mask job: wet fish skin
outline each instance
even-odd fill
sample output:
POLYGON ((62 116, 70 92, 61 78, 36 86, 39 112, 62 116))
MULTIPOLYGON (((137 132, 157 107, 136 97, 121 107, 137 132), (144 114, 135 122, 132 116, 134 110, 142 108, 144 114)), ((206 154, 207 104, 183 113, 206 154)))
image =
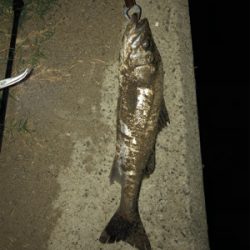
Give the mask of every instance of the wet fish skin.
POLYGON ((154 171, 155 165, 155 144, 157 135, 162 128, 168 123, 168 118, 163 95, 163 78, 164 76, 161 58, 153 39, 147 18, 137 22, 131 21, 127 26, 123 38, 123 46, 120 53, 120 78, 119 95, 117 109, 117 134, 116 153, 110 176, 111 184, 115 181, 121 184, 121 195, 120 206, 102 233, 99 241, 105 243, 111 243, 117 241, 122 240, 141 250, 151 249, 151 246, 140 218, 138 204, 141 185, 145 175, 148 176, 154 171))

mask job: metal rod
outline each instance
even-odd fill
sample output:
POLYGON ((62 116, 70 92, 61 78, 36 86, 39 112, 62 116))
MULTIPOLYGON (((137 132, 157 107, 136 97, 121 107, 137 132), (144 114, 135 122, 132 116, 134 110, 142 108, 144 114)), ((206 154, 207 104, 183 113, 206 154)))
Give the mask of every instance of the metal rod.
MULTIPOLYGON (((14 16, 12 30, 11 38, 10 42, 8 58, 6 70, 5 78, 9 78, 11 77, 13 64, 15 52, 16 40, 18 28, 19 20, 20 15, 24 4, 22 0, 13 0, 13 8, 14 16)), ((0 151, 1 153, 3 138, 5 123, 5 119, 7 107, 8 98, 9 94, 9 88, 5 88, 2 94, 2 98, 0 106, 0 151)))

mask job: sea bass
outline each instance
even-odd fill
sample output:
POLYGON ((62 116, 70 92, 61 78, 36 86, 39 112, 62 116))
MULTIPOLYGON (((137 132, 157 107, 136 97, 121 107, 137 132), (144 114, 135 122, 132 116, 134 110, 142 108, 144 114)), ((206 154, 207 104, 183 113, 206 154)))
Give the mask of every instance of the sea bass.
POLYGON ((143 178, 150 175, 155 170, 155 146, 157 134, 169 122, 168 115, 163 96, 163 78, 164 74, 161 58, 152 36, 147 18, 137 22, 132 19, 127 26, 123 38, 123 46, 120 55, 120 79, 119 94, 117 110, 117 135, 116 152, 110 176, 111 184, 115 181, 121 184, 121 194, 120 205, 102 233, 99 240, 103 243, 111 243, 122 240, 141 250, 151 249, 150 242, 146 234, 144 227, 140 218, 138 205, 139 195, 143 178))

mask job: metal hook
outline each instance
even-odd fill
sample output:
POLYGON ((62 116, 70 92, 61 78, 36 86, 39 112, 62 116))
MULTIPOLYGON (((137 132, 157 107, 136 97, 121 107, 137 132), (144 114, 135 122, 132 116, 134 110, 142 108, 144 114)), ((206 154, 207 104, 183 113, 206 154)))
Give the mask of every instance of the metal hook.
POLYGON ((2 89, 8 87, 17 83, 21 81, 26 78, 27 74, 28 76, 32 70, 30 69, 26 69, 24 72, 19 75, 15 77, 8 78, 1 80, 0 81, 0 89, 2 89))
POLYGON ((137 4, 133 5, 133 6, 129 8, 125 6, 123 12, 124 16, 129 20, 131 20, 132 15, 137 14, 138 18, 138 20, 140 20, 142 11, 141 7, 138 5, 137 4))

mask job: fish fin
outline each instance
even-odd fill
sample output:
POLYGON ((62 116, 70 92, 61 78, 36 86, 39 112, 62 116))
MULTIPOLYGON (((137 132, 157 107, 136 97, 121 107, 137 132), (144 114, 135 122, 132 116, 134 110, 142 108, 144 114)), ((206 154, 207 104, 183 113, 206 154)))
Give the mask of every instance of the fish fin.
POLYGON ((111 184, 115 183, 113 182, 116 181, 121 184, 122 175, 121 174, 121 167, 117 160, 116 156, 115 158, 111 169, 110 176, 109 175, 110 179, 110 184, 111 184))
POLYGON ((155 144, 154 147, 150 155, 145 168, 144 173, 144 177, 145 177, 149 178, 152 173, 154 172, 155 168, 156 157, 155 154, 155 144))
POLYGON ((120 241, 124 241, 140 250, 151 250, 151 246, 143 225, 140 218, 139 213, 133 221, 130 221, 123 216, 118 212, 116 212, 111 219, 100 236, 99 241, 103 243, 112 243, 120 241))
POLYGON ((162 101, 159 117, 158 122, 159 132, 166 126, 167 126, 168 123, 170 123, 170 121, 167 109, 165 103, 164 98, 162 101))
MULTIPOLYGON (((165 103, 164 99, 163 98, 160 111, 158 121, 158 132, 159 132, 170 122, 167 109, 165 103)), ((144 172, 144 177, 148 177, 147 178, 154 172, 155 168, 156 157, 155 154, 155 143, 154 146, 150 155, 147 162, 144 172)))

